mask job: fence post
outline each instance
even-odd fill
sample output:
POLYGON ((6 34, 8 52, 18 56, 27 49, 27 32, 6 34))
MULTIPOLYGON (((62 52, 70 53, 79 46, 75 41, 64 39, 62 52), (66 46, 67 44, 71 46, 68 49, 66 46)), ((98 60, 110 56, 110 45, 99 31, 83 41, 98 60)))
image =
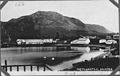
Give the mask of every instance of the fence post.
POLYGON ((19 66, 17 66, 17 71, 19 71, 19 66))
POLYGON ((30 66, 31 68, 31 72, 32 70, 32 65, 30 66))
POLYGON ((39 66, 37 64, 37 71, 39 71, 39 66))
POLYGON ((3 65, 3 70, 5 68, 3 65))
POLYGON ((7 71, 7 60, 5 60, 5 71, 7 71))
POLYGON ((26 66, 24 64, 24 71, 26 71, 26 66))
POLYGON ((46 62, 47 58, 45 55, 43 58, 43 71, 45 71, 46 66, 46 62))
POLYGON ((43 71, 45 71, 45 67, 46 67, 44 62, 43 65, 43 71))
POLYGON ((12 71, 12 66, 10 66, 10 71, 12 71))

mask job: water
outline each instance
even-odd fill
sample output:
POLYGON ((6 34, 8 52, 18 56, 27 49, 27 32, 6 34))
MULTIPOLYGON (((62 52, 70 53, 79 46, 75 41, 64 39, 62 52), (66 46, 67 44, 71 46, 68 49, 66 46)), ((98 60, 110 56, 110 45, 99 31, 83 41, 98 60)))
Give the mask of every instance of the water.
POLYGON ((44 62, 49 65, 52 69, 57 70, 59 70, 72 67, 72 64, 78 62, 86 60, 89 60, 94 57, 99 56, 97 55, 104 53, 97 50, 93 52, 91 51, 89 47, 12 47, 14 48, 10 47, 12 48, 2 48, 1 51, 1 65, 4 65, 4 60, 7 60, 9 66, 10 65, 22 65, 26 64, 24 65, 31 64, 39 64, 44 62))

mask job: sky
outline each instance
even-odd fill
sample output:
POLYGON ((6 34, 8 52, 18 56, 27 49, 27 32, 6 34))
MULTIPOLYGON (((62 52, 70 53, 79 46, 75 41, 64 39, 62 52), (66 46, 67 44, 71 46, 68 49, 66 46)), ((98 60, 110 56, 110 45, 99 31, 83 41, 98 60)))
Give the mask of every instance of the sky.
POLYGON ((113 32, 119 32, 119 27, 118 12, 118 8, 112 4, 109 0, 94 0, 92 1, 10 1, 2 8, 1 13, 1 21, 7 21, 13 18, 17 18, 25 15, 29 15, 38 11, 52 11, 57 12, 65 16, 72 17, 74 17, 80 20, 85 23, 90 24, 97 24, 103 26, 107 29, 113 32))

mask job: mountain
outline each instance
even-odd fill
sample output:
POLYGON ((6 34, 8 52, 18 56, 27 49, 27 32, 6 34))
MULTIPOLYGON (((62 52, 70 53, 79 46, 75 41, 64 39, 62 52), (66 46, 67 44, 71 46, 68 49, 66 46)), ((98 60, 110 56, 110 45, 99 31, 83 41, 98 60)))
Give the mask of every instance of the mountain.
POLYGON ((86 26, 86 30, 90 32, 88 33, 113 33, 102 26, 94 24, 85 24, 86 26))
POLYGON ((68 38, 66 39, 71 38, 75 38, 81 35, 85 35, 94 34, 96 35, 109 33, 109 31, 103 27, 99 25, 85 24, 81 21, 78 19, 70 17, 64 16, 63 15, 56 12, 46 11, 40 11, 33 13, 34 14, 24 16, 14 19, 9 20, 8 22, 0 22, 1 24, 2 29, 1 30, 2 36, 2 40, 5 41, 5 39, 11 38, 12 40, 13 41, 14 41, 19 38, 68 38))

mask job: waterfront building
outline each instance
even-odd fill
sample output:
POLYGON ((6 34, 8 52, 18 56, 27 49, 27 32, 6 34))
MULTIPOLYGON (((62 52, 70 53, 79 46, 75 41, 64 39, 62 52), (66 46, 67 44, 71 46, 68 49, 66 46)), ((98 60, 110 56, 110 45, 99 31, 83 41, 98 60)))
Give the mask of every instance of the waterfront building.
POLYGON ((113 39, 119 39, 119 34, 115 34, 114 36, 113 34, 113 39))
POLYGON ((117 44, 117 41, 115 40, 108 40, 104 43, 109 44, 117 44))
POLYGON ((117 41, 115 40, 109 39, 111 40, 101 39, 100 38, 99 43, 111 44, 117 44, 117 41))
POLYGON ((17 41, 16 41, 18 45, 25 44, 38 44, 51 43, 56 43, 56 40, 50 39, 17 39, 17 41))
POLYGON ((99 43, 105 43, 106 41, 106 39, 101 39, 100 38, 99 43))
POLYGON ((88 38, 82 37, 84 38, 81 38, 71 41, 71 44, 89 44, 90 43, 90 39, 88 38))

